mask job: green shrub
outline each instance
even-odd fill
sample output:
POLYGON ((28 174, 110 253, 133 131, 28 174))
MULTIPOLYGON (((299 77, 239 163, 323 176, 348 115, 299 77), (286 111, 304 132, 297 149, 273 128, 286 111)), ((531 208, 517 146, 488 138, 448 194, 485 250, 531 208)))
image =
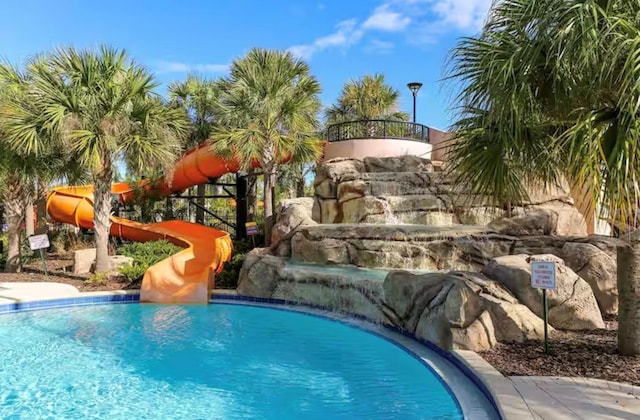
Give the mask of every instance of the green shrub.
POLYGON ((133 258, 134 263, 150 266, 179 252, 182 248, 179 247, 165 240, 161 240, 141 243, 137 242, 125 244, 119 247, 118 252, 123 255, 133 258))
POLYGON ((121 254, 133 258, 133 264, 121 266, 118 270, 129 282, 139 281, 143 278, 144 274, 149 267, 179 252, 181 248, 165 240, 141 243, 131 243, 123 245, 117 250, 121 254))
POLYGON ((223 289, 237 289, 239 274, 245 259, 247 253, 253 248, 253 242, 249 237, 248 239, 238 240, 234 241, 233 255, 231 260, 225 264, 222 271, 217 275, 215 280, 216 288, 223 289))
POLYGON ((88 283, 90 283, 94 285, 105 285, 108 281, 110 276, 106 273, 95 273, 91 275, 92 276, 85 281, 88 283))
POLYGON ((136 282, 142 280, 146 271, 148 267, 140 264, 133 263, 132 265, 126 264, 118 268, 119 273, 130 283, 136 282))

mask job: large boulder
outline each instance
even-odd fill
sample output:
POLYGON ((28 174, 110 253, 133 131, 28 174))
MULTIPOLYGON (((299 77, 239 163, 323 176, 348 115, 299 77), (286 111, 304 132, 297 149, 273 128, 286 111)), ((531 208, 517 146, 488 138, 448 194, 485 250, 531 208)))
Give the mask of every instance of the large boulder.
POLYGON ((569 266, 583 279, 589 284, 594 294, 602 313, 609 315, 616 315, 618 310, 617 269, 616 259, 594 245, 586 243, 567 242, 562 249, 564 256, 565 263, 569 266))
POLYGON ((503 285, 515 295, 519 301, 525 305, 538 316, 542 316, 542 290, 531 286, 531 274, 530 263, 532 258, 555 262, 557 267, 556 278, 556 289, 548 291, 549 317, 549 323, 556 328, 574 330, 583 330, 604 328, 604 323, 593 292, 588 283, 566 266, 563 260, 553 255, 510 255, 492 259, 482 270, 482 273, 503 285))
POLYGON ((271 244, 277 244, 277 255, 285 256, 290 255, 290 237, 293 231, 303 226, 315 225, 316 223, 312 218, 312 209, 314 202, 313 197, 302 197, 298 198, 288 199, 279 202, 276 212, 277 216, 272 231, 271 244))
POLYGON ((487 314, 480 298, 461 279, 449 278, 444 273, 432 273, 417 275, 408 272, 398 271, 389 273, 384 283, 385 304, 398 316, 397 322, 400 327, 414 334, 418 338, 430 341, 445 349, 468 349, 477 351, 488 350, 496 343, 490 318, 487 314))
POLYGON ((566 200, 564 201, 554 201, 518 209, 516 215, 510 218, 505 218, 494 220, 489 226, 497 232, 506 235, 519 236, 533 236, 546 235, 569 236, 586 236, 587 232, 584 216, 573 206, 571 201, 566 200))
POLYGON ((282 277, 282 272, 286 262, 281 258, 269 255, 265 255, 256 251, 248 254, 245 259, 239 275, 237 292, 242 295, 261 298, 272 298, 279 281, 282 277))
POLYGON ((543 321, 523 305, 501 285, 476 273, 462 272, 415 274, 404 271, 391 271, 384 282, 384 301, 394 315, 395 324, 423 339, 431 341, 444 348, 452 349, 467 349, 477 351, 487 350, 495 344, 496 340, 521 342, 530 339, 540 339, 543 335, 543 321))
MULTIPOLYGON (((456 272, 450 274, 464 279, 482 300, 490 315, 494 328, 496 340, 504 342, 521 342, 534 339, 542 339, 544 335, 544 321, 524 305, 519 302, 515 296, 499 283, 488 278, 480 273, 456 272)), ((551 331, 554 327, 549 327, 551 331)))

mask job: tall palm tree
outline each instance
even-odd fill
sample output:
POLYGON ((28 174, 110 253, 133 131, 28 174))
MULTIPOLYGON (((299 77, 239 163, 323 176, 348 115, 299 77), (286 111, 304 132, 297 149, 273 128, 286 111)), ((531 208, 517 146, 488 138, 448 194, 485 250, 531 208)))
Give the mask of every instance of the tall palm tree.
POLYGON ((31 63, 32 85, 29 94, 36 106, 32 109, 14 101, 6 113, 11 116, 7 134, 15 150, 21 153, 34 153, 41 148, 37 131, 30 122, 34 119, 41 121, 43 127, 58 138, 68 152, 90 172, 94 186, 94 225, 97 254, 96 272, 109 271, 108 244, 111 209, 111 185, 113 178, 113 164, 118 159, 126 160, 129 166, 139 169, 157 166, 169 166, 179 153, 181 137, 185 134, 188 123, 182 110, 165 106, 152 91, 157 85, 147 70, 130 59, 124 51, 102 46, 97 50, 58 49, 44 59, 31 63))
POLYGON ((35 182, 43 186, 49 180, 70 175, 77 167, 68 159, 61 146, 43 126, 43 120, 37 110, 37 97, 33 95, 33 80, 30 68, 22 70, 7 64, 0 64, 0 148, 4 151, 0 155, 0 174, 5 182, 2 193, 8 228, 8 258, 5 271, 21 271, 21 244, 25 233, 29 235, 34 233, 29 228, 28 218, 33 219, 33 196, 35 182), (38 149, 22 150, 13 140, 15 136, 28 135, 15 127, 18 122, 28 124, 31 130, 30 134, 38 144, 38 149), (15 114, 17 105, 25 113, 15 114), (22 228, 22 222, 26 222, 26 233, 22 228))
POLYGON ((252 49, 246 56, 232 62, 229 76, 221 80, 220 114, 221 126, 215 130, 212 136, 214 150, 223 155, 237 157, 245 168, 250 167, 252 160, 257 159, 264 173, 264 201, 265 235, 269 243, 276 196, 275 192, 279 163, 290 157, 298 161, 314 161, 321 153, 321 142, 315 135, 318 128, 317 116, 320 109, 320 86, 316 78, 311 75, 308 64, 287 52, 261 49, 252 49))
POLYGON ((372 75, 366 75, 359 79, 355 79, 345 83, 336 104, 329 107, 325 112, 326 124, 332 124, 346 121, 380 119, 399 120, 404 121, 408 120, 408 114, 400 111, 398 101, 400 96, 400 92, 387 83, 383 74, 376 74, 372 75))
MULTIPOLYGON (((214 81, 206 79, 196 75, 189 75, 186 80, 172 83, 169 87, 169 94, 171 100, 178 103, 184 107, 191 119, 191 130, 183 145, 183 152, 201 144, 210 138, 216 119, 217 102, 219 95, 218 84, 214 81)), ((199 206, 196 210, 196 223, 204 224, 204 211, 205 201, 203 197, 197 200, 199 206)), ((206 184, 197 185, 197 195, 200 197, 204 196, 206 191, 206 184)))
MULTIPOLYGON (((451 169, 458 180, 471 186, 475 193, 493 196, 495 204, 509 206, 527 198, 527 184, 545 185, 565 176, 579 188, 589 191, 593 208, 599 203, 614 221, 632 221, 640 201, 640 69, 640 2, 635 0, 510 0, 495 2, 482 33, 477 37, 462 39, 452 53, 448 76, 460 87, 458 118, 454 127, 455 139, 450 156, 451 169)), ((622 354, 640 354, 640 278, 619 272, 618 283, 620 294, 619 327, 619 349, 622 354)))

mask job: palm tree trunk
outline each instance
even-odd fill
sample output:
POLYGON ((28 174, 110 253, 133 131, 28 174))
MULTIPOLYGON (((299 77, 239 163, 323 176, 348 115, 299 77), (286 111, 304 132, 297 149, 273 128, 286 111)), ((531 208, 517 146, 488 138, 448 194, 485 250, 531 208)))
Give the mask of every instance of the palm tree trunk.
POLYGON ((255 171, 253 168, 248 171, 247 205, 247 221, 256 221, 257 209, 257 176, 255 175, 255 171))
POLYGON ((195 217, 196 219, 196 223, 200 224, 204 224, 205 214, 204 209, 205 203, 205 199, 201 198, 206 194, 206 184, 202 184, 197 186, 197 196, 200 197, 196 201, 198 205, 196 208, 196 213, 195 217))
POLYGON ((7 261, 5 267, 5 272, 17 272, 21 271, 21 253, 20 255, 22 223, 24 219, 24 203, 23 186, 20 180, 17 176, 10 175, 3 195, 7 225, 8 229, 7 234, 8 247, 7 252, 7 261))
POLYGON ((275 197, 276 177, 274 169, 271 164, 265 168, 264 175, 264 193, 263 191, 264 199, 264 215, 265 237, 265 245, 269 246, 271 242, 271 235, 273 223, 273 213, 275 202, 275 197))
POLYGON ((40 179, 38 179, 36 187, 36 221, 37 219, 36 233, 41 234, 47 231, 46 209, 46 205, 47 191, 46 190, 47 184, 40 179))
POLYGON ((25 233, 26 237, 34 235, 35 231, 35 217, 33 195, 32 188, 29 187, 25 188, 24 193, 25 217, 25 233))
POLYGON ((111 268, 108 254, 109 236, 110 227, 111 223, 110 219, 112 207, 111 198, 111 191, 112 171, 110 163, 110 159, 104 159, 105 163, 103 170, 94 176, 94 225, 96 252, 96 259, 95 272, 100 273, 108 272, 111 268))
POLYGON ((296 181, 296 197, 304 197, 305 195, 305 185, 304 172, 302 172, 299 177, 296 181))
POLYGON ((619 295, 618 328, 618 347, 619 353, 623 355, 634 356, 640 355, 640 235, 631 233, 629 243, 624 246, 618 248, 617 261, 617 282, 619 295))

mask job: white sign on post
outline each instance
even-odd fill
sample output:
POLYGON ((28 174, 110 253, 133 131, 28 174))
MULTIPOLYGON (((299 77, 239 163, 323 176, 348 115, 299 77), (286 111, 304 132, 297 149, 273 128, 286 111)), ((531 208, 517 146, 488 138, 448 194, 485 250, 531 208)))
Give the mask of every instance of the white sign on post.
POLYGON ((39 235, 35 235, 28 237, 29 245, 30 245, 30 249, 35 251, 36 250, 42 249, 49 248, 50 244, 49 239, 47 234, 41 234, 39 235))
POLYGON ((533 288, 548 289, 556 289, 556 266, 555 262, 545 261, 531 261, 531 284, 533 288))

